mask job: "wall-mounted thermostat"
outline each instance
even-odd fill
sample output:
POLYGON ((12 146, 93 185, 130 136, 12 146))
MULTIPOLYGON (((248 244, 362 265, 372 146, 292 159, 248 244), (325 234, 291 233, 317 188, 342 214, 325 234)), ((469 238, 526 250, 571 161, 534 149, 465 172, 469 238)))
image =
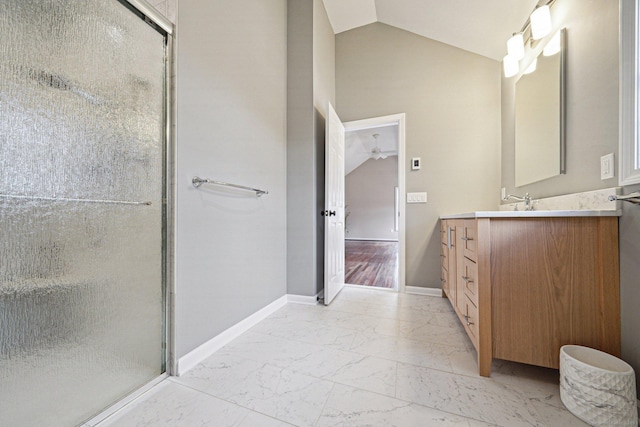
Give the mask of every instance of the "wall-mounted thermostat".
POLYGON ((411 169, 414 170, 419 170, 421 166, 421 160, 419 157, 415 157, 411 159, 411 169))

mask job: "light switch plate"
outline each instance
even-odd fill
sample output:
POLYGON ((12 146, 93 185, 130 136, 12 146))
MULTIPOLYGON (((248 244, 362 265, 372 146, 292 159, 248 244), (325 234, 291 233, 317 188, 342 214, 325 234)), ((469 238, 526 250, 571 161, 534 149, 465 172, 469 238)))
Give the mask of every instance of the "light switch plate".
POLYGON ((413 157, 411 161, 411 169, 414 170, 420 170, 421 166, 421 158, 419 157, 413 157))
POLYGON ((407 193, 407 203, 426 203, 427 201, 427 193, 425 192, 415 192, 413 193, 407 193))
POLYGON ((614 156, 613 152, 609 154, 601 157, 601 180, 604 180, 612 178, 615 176, 614 156))

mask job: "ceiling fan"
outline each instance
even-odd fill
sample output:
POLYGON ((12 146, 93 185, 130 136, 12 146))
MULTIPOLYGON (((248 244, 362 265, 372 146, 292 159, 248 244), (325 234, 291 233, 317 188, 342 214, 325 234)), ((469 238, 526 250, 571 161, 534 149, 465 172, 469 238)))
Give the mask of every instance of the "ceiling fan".
POLYGON ((376 133, 372 135, 375 141, 375 147, 371 149, 370 158, 376 160, 381 159, 385 159, 390 155, 397 155, 397 151, 383 151, 379 148, 377 139, 380 135, 376 133))

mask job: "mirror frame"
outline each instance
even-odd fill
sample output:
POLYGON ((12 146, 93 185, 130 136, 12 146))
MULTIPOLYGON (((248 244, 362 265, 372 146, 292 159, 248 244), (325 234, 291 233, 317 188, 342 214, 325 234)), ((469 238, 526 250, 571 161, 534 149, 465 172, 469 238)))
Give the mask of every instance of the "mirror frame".
POLYGON ((640 144, 638 127, 640 94, 637 73, 640 69, 640 54, 639 13, 638 0, 622 0, 620 4, 620 128, 619 155, 619 185, 622 186, 640 183, 640 144))
MULTIPOLYGON (((559 65, 559 94, 558 92, 559 103, 558 132, 559 156, 558 173, 538 179, 521 183, 516 182, 518 174, 517 157, 514 159, 514 183, 516 187, 521 187, 552 178, 557 176, 566 174, 566 77, 567 45, 567 39, 566 28, 561 28, 555 33, 560 33, 560 40, 559 65)), ((515 111, 514 112, 514 120, 516 128, 516 133, 514 139, 514 146, 516 150, 518 145, 517 134, 517 102, 514 102, 515 111)), ((543 54, 543 50, 546 44, 535 47, 539 54, 534 58, 540 58, 543 54)), ((515 84, 516 96, 517 99, 517 87, 518 83, 525 75, 521 74, 515 84)))

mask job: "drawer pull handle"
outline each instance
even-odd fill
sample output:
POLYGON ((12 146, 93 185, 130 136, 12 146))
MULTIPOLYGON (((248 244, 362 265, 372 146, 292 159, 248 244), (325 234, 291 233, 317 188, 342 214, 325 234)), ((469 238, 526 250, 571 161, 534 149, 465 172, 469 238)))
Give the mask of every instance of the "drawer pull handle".
POLYGON ((464 318, 466 322, 467 326, 475 325, 474 324, 474 323, 470 321, 470 317, 467 315, 463 315, 464 318))
POLYGON ((465 241, 472 241, 475 239, 468 237, 462 237, 462 240, 465 241))
POLYGON ((462 276, 462 278, 467 284, 472 283, 473 283, 473 279, 472 281, 471 278, 467 276, 462 276))

